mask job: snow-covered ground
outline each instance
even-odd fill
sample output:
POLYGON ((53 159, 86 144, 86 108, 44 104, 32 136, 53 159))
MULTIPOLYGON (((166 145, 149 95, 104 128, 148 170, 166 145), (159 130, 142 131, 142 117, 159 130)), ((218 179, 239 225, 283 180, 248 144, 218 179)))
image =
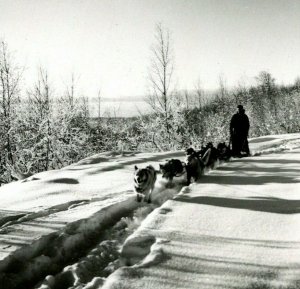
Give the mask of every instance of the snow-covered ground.
POLYGON ((0 287, 5 289, 24 288, 86 288, 197 288, 279 288, 281 284, 295 288, 296 276, 300 270, 298 265, 300 240, 298 209, 300 205, 297 196, 299 190, 300 152, 300 134, 259 137, 250 141, 250 147, 255 157, 233 160, 206 174, 199 183, 184 187, 183 177, 176 179, 173 188, 168 188, 159 175, 151 205, 136 203, 133 191, 133 166, 151 164, 158 169, 158 164, 169 158, 184 158, 184 152, 157 153, 153 154, 124 152, 120 154, 113 152, 102 153, 60 170, 46 172, 35 175, 25 181, 11 183, 0 188, 0 287), (120 245, 129 236, 121 250, 120 245), (147 215, 141 226, 134 231, 147 215))

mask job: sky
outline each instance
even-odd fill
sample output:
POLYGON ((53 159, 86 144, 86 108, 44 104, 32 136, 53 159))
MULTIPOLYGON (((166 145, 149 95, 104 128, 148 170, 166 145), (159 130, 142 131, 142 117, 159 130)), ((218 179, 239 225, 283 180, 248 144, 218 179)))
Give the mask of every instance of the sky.
POLYGON ((300 1, 284 0, 162 0, 58 0, 0 0, 0 37, 6 41, 17 62, 26 68, 24 72, 25 86, 30 86, 37 78, 38 67, 42 66, 48 70, 50 80, 58 90, 70 83, 72 72, 77 80, 77 92, 95 98, 99 89, 104 98, 115 98, 138 97, 146 94, 148 86, 148 69, 151 57, 151 47, 155 40, 154 36, 156 23, 160 23, 171 32, 171 42, 174 53, 174 84, 177 89, 193 89, 200 78, 203 89, 218 89, 220 75, 224 79, 228 88, 242 83, 249 84, 260 71, 265 70, 270 72, 279 84, 293 83, 296 77, 300 75, 300 1))

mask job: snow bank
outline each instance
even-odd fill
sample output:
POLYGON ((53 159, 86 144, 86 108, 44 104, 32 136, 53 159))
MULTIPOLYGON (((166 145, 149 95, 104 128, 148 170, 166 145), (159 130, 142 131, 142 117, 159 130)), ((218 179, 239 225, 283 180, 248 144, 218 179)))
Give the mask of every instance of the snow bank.
POLYGON ((286 150, 294 149, 300 147, 300 145, 299 134, 295 133, 293 134, 272 135, 257 137, 258 138, 249 139, 249 144, 251 148, 252 155, 259 155, 269 153, 280 152, 286 150))
MULTIPOLYGON (((134 196, 130 197, 99 210, 86 219, 80 219, 75 222, 69 223, 60 231, 45 235, 29 245, 22 248, 12 253, 0 263, 0 283, 6 288, 21 288, 27 283, 31 284, 36 280, 40 279, 45 273, 53 273, 64 264, 71 261, 74 257, 83 252, 100 238, 105 229, 112 225, 123 216, 128 214, 138 207, 134 196)), ((91 257, 88 262, 93 262, 95 259, 91 257)))

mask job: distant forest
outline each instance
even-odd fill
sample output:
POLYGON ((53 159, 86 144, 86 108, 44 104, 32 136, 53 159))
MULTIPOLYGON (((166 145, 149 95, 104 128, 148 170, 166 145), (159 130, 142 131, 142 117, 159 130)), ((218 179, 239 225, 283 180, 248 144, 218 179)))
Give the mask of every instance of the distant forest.
MULTIPOLYGON (((157 34, 157 46, 161 55, 155 52, 149 76, 153 89, 147 98, 153 113, 130 118, 105 117, 90 117, 88 98, 76 95, 74 78, 64 92, 60 92, 53 86, 45 69, 40 68, 36 82, 27 91, 21 90, 22 76, 22 68, 17 65, 5 42, 1 42, 0 51, 0 185, 25 178, 37 172, 64 167, 88 156, 106 151, 158 151, 181 150, 191 146, 197 148, 209 141, 216 143, 222 141, 229 142, 229 122, 238 104, 243 104, 250 119, 250 137, 272 134, 300 132, 300 79, 296 79, 293 85, 278 85, 270 73, 265 71, 260 72, 256 78, 256 85, 249 87, 240 85, 233 89, 227 89, 224 82, 220 81, 220 89, 212 96, 207 99, 200 87, 192 91, 179 92, 171 88, 172 71, 170 54, 168 34, 159 25, 156 30, 157 34)), ((99 94, 99 112, 101 104, 101 98, 99 94)))

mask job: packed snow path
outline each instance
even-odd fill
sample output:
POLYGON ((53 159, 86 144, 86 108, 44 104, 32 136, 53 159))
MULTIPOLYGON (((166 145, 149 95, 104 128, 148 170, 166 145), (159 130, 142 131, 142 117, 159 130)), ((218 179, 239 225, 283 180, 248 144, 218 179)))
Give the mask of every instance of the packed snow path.
POLYGON ((151 213, 141 226, 125 243, 122 250, 122 261, 124 265, 108 278, 103 288, 133 289, 138 288, 151 289, 198 288, 267 288, 300 288, 300 148, 295 150, 263 155, 241 159, 235 159, 204 176, 199 183, 184 188, 180 194, 151 213))

